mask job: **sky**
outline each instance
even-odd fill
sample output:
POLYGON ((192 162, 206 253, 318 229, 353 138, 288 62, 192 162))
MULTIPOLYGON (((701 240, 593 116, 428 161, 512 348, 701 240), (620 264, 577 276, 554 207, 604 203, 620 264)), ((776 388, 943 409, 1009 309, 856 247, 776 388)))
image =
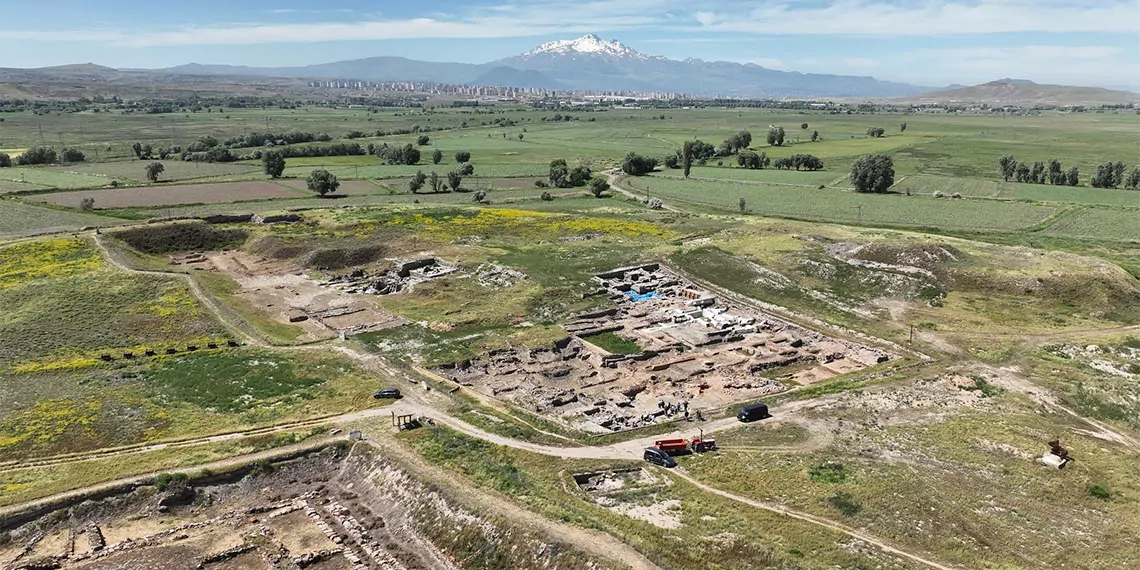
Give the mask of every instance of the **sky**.
POLYGON ((652 55, 752 63, 779 70, 859 75, 930 86, 979 83, 1006 77, 1049 83, 1122 87, 1140 91, 1140 1, 1136 0, 574 0, 319 0, 197 0, 190 2, 123 0, 0 0, 0 67, 34 67, 89 62, 119 68, 161 68, 193 62, 261 66, 292 66, 391 54, 422 60, 482 63, 522 53, 543 42, 594 33, 652 55))

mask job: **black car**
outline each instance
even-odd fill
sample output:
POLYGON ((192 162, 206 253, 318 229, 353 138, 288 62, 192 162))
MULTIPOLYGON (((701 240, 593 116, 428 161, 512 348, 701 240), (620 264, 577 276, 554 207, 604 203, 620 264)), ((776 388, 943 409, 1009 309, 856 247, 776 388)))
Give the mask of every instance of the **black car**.
POLYGON ((378 391, 374 394, 374 398, 379 399, 398 399, 402 397, 402 396, 398 388, 386 388, 378 391))
POLYGON ((673 457, 664 451, 653 447, 644 449, 644 461, 669 468, 675 467, 677 464, 673 457))
POLYGON ((749 422, 763 419, 771 417, 767 405, 763 403, 759 403, 742 408, 737 415, 739 421, 744 422, 749 422))

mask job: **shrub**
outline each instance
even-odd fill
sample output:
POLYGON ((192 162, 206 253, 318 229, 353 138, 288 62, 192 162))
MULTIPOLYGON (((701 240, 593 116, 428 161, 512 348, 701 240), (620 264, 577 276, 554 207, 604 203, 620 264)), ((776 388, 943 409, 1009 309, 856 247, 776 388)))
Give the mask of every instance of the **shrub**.
POLYGON ((847 480, 848 475, 843 464, 836 462, 827 462, 811 468, 809 475, 812 481, 819 483, 830 484, 837 484, 842 483, 847 480))
POLYGON ((550 201, 554 200, 554 198, 552 194, 548 191, 544 191, 541 195, 541 199, 544 201, 550 201))
POLYGON ((17 161, 19 165, 29 165, 52 164, 57 162, 57 153, 51 146, 40 146, 26 151, 18 157, 17 161))
POLYGON ((1101 484, 1091 484, 1087 486, 1087 494, 1104 501, 1111 501, 1113 498, 1113 494, 1109 488, 1101 484))
POLYGON ((188 481, 189 477, 184 473, 162 473, 155 477, 155 486, 158 491, 162 492, 176 484, 188 481))
POLYGON ((6 153, 0 153, 0 168, 12 167, 12 161, 10 156, 6 153))
POLYGON ((80 202, 80 209, 84 211, 92 211, 94 208, 95 199, 92 197, 83 197, 80 202))
POLYGON ((549 184, 544 180, 536 180, 534 184, 538 188, 545 188, 549 187, 549 184))
POLYGON ((430 137, 426 135, 420 135, 417 139, 416 144, 419 146, 424 146, 428 145, 430 141, 430 137))
POLYGON ((455 162, 460 163, 469 162, 471 157, 471 153, 467 151, 460 151, 455 153, 455 162))
POLYGON ((631 152, 624 159, 622 165, 622 170, 627 174, 637 176, 645 175, 654 170, 657 165, 657 159, 652 157, 647 157, 631 152))
POLYGON ((69 148, 64 148, 60 154, 60 160, 65 163, 71 163, 84 162, 85 160, 85 154, 77 149, 69 148))

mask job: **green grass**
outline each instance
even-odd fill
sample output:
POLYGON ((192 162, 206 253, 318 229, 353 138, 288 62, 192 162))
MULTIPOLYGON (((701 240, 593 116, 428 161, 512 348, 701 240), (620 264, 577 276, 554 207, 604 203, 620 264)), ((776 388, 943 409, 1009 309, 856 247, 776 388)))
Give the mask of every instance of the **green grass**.
MULTIPOLYGON (((1094 205, 1117 206, 1136 208, 1140 209, 1140 191, 1132 191, 1121 189, 1107 189, 1083 187, 1056 186, 1033 184, 1009 184, 1009 191, 1003 191, 1002 197, 1008 197, 1019 200, 1029 200, 1045 202, 1057 202, 1094 205)), ((1140 210, 1132 213, 1140 218, 1140 210)))
MULTIPOLYGON (((772 168, 757 170, 738 168, 726 167, 693 167, 689 178, 719 180, 787 184, 810 186, 829 185, 849 174, 849 170, 798 171, 794 170, 779 170, 772 168)), ((664 178, 683 178, 683 171, 679 169, 664 169, 653 176, 664 178)), ((730 156, 727 160, 733 160, 730 156)))
POLYGON ((1052 236, 1102 239, 1106 240, 1140 242, 1140 210, 1122 210, 1090 207, 1080 209, 1062 217, 1044 229, 1041 233, 1052 236))
POLYGON ((110 181, 105 177, 66 171, 72 168, 68 167, 22 167, 7 169, 0 169, 0 176, 6 180, 24 182, 52 188, 67 189, 92 188, 104 186, 110 181))
POLYGON ((612 332, 606 332, 583 337, 583 339, 612 354, 625 355, 640 354, 643 350, 636 342, 622 337, 612 332))
POLYGON ((893 191, 904 193, 908 190, 916 194, 933 194, 938 191, 949 197, 956 193, 970 197, 985 197, 996 198, 1008 186, 999 181, 957 178, 941 176, 914 175, 896 182, 893 191))
POLYGON ((1014 202, 940 199, 914 196, 862 194, 831 189, 820 190, 808 188, 747 184, 644 178, 626 179, 630 189, 639 194, 646 193, 671 201, 685 202, 722 209, 738 211, 740 198, 744 198, 749 212, 761 215, 840 223, 923 228, 1009 231, 1031 227, 1058 212, 1059 208, 1014 202))
POLYGON ((275 405, 286 394, 295 399, 294 403, 316 397, 313 388, 322 384, 323 380, 301 373, 291 361, 268 353, 237 353, 202 354, 170 361, 148 373, 148 379, 163 400, 188 403, 202 408, 224 413, 243 412, 257 407, 275 405))
POLYGON ((69 210, 35 206, 8 199, 0 199, 0 237, 11 236, 40 231, 60 231, 75 230, 87 226, 104 226, 122 223, 123 220, 69 210))
POLYGON ((235 179, 243 179, 252 174, 261 174, 260 161, 255 165, 187 162, 179 160, 132 160, 128 161, 106 162, 100 163, 92 162, 53 167, 47 170, 53 173, 101 177, 100 187, 114 180, 125 182, 146 183, 146 167, 153 162, 160 162, 165 166, 161 176, 163 182, 204 178, 216 179, 228 177, 235 179))

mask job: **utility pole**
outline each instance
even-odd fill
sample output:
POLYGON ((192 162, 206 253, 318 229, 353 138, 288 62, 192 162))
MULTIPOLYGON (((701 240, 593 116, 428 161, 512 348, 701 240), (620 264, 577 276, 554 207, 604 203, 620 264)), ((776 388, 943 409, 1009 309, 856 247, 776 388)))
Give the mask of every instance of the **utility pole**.
POLYGON ((857 204, 858 218, 858 223, 861 224, 861 210, 862 206, 860 203, 858 206, 857 204))

